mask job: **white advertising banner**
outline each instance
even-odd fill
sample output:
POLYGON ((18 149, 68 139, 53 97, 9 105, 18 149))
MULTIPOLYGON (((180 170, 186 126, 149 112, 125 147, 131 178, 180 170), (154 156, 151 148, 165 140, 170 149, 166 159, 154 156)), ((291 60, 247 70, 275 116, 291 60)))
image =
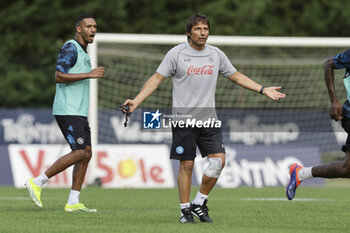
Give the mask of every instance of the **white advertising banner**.
MULTIPOLYGON (((14 183, 15 187, 23 188, 26 180, 30 178, 35 177, 41 174, 59 158, 63 155, 68 153, 71 151, 69 145, 51 145, 35 144, 29 145, 13 144, 8 146, 10 162, 11 166, 14 183)), ((71 187, 72 179, 72 166, 64 171, 58 174, 50 179, 46 186, 49 187, 71 187)))
MULTIPOLYGON (((95 178, 100 178, 103 187, 114 188, 122 188, 126 187, 135 188, 164 188, 175 187, 172 165, 169 158, 169 149, 167 145, 98 145, 94 154, 96 163, 90 165, 95 178)), ((70 152, 69 146, 65 145, 44 145, 40 144, 24 145, 13 144, 8 146, 11 166, 15 186, 22 188, 26 180, 42 173, 58 159, 63 155, 70 152)), ((71 187, 72 177, 72 167, 71 167, 51 178, 45 187, 71 187)), ((90 174, 89 169, 84 180, 92 180, 87 178, 90 174)))
POLYGON ((97 151, 95 176, 100 177, 104 187, 117 188, 129 187, 132 188, 168 188, 175 187, 172 165, 169 156, 169 149, 167 145, 152 145, 138 144, 132 145, 99 145, 97 151))

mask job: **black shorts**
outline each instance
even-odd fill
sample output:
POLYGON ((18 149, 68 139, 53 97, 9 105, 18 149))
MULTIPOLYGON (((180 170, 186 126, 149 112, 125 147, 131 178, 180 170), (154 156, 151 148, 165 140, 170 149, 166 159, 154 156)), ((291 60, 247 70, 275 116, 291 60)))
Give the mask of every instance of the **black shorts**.
POLYGON ((342 146, 342 151, 346 153, 349 151, 350 151, 350 135, 349 137, 350 129, 350 118, 348 118, 344 116, 343 117, 341 121, 341 124, 343 128, 347 133, 348 134, 347 139, 345 145, 342 146))
POLYGON ((224 146, 222 133, 220 128, 173 128, 172 131, 173 140, 171 150, 170 158, 178 160, 194 160, 196 156, 196 149, 198 145, 198 147, 203 158, 209 154, 220 153, 225 153, 225 148, 224 146))
POLYGON ((86 149, 86 146, 91 146, 91 133, 87 117, 79 116, 67 116, 55 115, 55 116, 57 123, 61 130, 65 138, 70 146, 72 150, 86 149))

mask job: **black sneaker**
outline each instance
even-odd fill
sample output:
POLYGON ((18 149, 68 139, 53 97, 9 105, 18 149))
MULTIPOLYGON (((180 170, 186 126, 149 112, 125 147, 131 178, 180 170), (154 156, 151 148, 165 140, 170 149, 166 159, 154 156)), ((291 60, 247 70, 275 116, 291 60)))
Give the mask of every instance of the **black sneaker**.
POLYGON ((205 200, 203 204, 204 205, 198 205, 191 203, 192 214, 196 217, 202 222, 213 222, 211 218, 209 217, 208 213, 209 209, 206 204, 207 204, 207 200, 205 200))
POLYGON ((180 223, 190 223, 194 224, 196 223, 194 219, 191 211, 191 207, 186 208, 182 209, 181 210, 182 214, 183 214, 180 218, 180 220, 179 218, 180 223))

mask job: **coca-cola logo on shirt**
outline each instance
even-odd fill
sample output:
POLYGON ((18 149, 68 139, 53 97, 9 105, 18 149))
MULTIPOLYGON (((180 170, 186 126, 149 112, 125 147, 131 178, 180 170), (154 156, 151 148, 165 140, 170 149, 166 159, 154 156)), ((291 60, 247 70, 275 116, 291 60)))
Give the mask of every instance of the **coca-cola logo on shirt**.
POLYGON ((215 66, 211 65, 205 65, 201 67, 196 67, 192 65, 188 68, 187 73, 189 75, 212 75, 213 73, 213 67, 215 66))

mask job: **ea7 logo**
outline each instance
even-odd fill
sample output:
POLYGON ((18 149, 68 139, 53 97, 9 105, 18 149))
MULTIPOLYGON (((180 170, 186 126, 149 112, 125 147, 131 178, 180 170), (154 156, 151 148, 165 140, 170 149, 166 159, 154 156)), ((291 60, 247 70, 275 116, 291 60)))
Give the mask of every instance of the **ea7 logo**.
POLYGON ((143 115, 143 128, 146 129, 160 129, 161 127, 161 113, 159 113, 159 109, 155 112, 144 112, 143 115))

